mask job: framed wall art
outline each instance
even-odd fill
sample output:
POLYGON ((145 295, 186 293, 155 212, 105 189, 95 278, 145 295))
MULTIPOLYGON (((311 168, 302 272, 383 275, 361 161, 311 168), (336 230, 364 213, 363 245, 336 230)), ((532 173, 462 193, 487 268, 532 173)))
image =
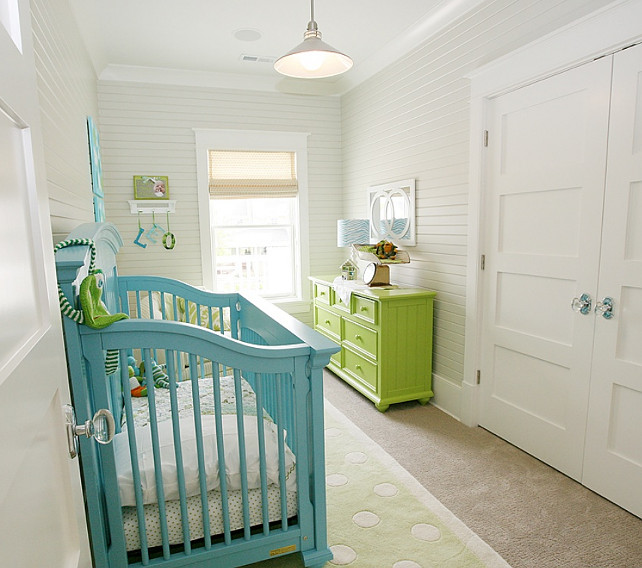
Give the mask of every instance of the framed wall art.
POLYGON ((135 175, 133 179, 134 187, 134 198, 138 200, 169 199, 169 193, 168 176, 135 175))

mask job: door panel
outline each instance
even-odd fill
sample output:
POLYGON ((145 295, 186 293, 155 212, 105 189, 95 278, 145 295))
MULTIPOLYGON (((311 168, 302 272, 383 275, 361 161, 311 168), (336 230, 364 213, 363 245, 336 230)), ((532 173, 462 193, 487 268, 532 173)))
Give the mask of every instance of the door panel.
POLYGON ((489 140, 487 177, 484 298, 480 424, 574 478, 581 479, 591 359, 586 350, 592 343, 595 317, 571 311, 571 300, 585 292, 596 293, 609 112, 611 61, 605 58, 496 98, 489 103, 489 140))
POLYGON ((612 103, 604 212, 603 241, 600 269, 598 298, 612 297, 614 318, 606 319, 598 313, 596 320, 592 381, 586 442, 586 458, 583 481, 589 487, 637 515, 642 517, 642 445, 639 440, 642 426, 642 46, 638 45, 617 54, 614 59, 612 103))
POLYGON ((78 463, 68 458, 62 407, 70 399, 56 290, 52 243, 40 132, 30 22, 30 2, 0 0, 0 13, 7 17, 0 22, 0 141, 0 283, 0 432, 2 441, 0 456, 0 565, 15 567, 59 566, 66 568, 85 568, 91 565, 85 522, 78 463))

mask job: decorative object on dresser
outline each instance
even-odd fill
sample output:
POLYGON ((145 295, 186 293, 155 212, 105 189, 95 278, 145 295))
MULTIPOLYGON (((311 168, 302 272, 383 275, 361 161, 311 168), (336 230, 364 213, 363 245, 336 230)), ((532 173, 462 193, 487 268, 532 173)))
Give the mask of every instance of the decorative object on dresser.
POLYGON ((425 405, 433 396, 432 385, 432 350, 433 304, 436 292, 424 289, 398 287, 388 289, 351 285, 349 294, 339 294, 332 284, 334 278, 310 277, 314 287, 314 328, 339 345, 342 349, 332 356, 327 368, 375 403, 376 408, 383 412, 393 403, 416 400, 425 405))

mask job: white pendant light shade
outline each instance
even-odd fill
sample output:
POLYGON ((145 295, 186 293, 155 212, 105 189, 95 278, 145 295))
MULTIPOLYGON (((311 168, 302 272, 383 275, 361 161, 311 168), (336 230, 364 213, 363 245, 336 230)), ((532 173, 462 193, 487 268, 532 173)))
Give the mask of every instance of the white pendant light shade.
POLYGON ((299 78, 320 78, 329 77, 340 74, 350 69, 353 64, 352 59, 321 40, 321 34, 314 19, 314 4, 311 0, 311 18, 304 36, 304 41, 288 53, 277 60, 274 65, 275 70, 284 75, 299 78))

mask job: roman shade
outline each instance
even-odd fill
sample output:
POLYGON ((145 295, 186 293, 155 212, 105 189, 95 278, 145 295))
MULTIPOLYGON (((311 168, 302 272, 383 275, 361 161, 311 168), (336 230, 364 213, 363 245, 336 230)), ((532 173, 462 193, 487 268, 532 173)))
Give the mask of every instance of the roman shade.
POLYGON ((249 151, 209 150, 208 156, 209 176, 209 190, 211 198, 222 199, 238 199, 276 197, 296 197, 298 190, 295 156, 295 152, 249 151))

